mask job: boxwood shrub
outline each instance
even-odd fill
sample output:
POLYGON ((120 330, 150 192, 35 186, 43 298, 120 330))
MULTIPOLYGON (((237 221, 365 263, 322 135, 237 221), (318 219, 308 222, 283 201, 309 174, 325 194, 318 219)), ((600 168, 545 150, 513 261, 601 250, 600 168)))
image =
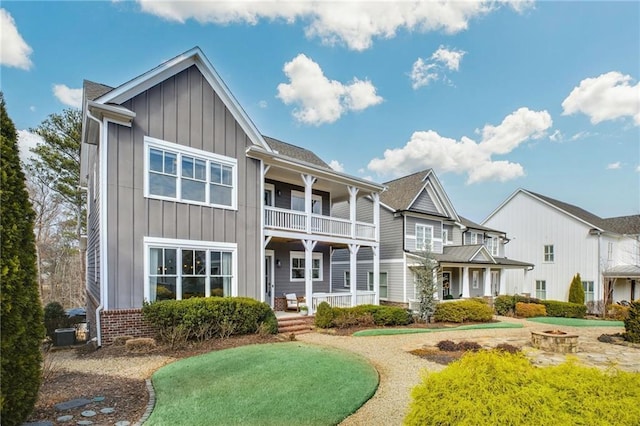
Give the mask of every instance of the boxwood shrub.
POLYGON ((546 316, 546 310, 545 306, 541 304, 529 303, 517 302, 515 312, 516 316, 521 317, 527 318, 536 317, 546 316))
POLYGON ((316 326, 323 328, 335 327, 339 325, 343 327, 362 325, 371 325, 371 319, 376 326, 386 326, 407 325, 413 322, 413 318, 411 312, 403 308, 391 306, 367 305, 362 305, 346 308, 332 308, 325 301, 319 305, 316 313, 315 322, 316 326))
POLYGON ((547 316, 554 317, 581 318, 585 317, 587 308, 586 305, 552 300, 540 300, 539 303, 544 305, 546 309, 547 316))
POLYGON ((624 337, 627 341, 636 343, 640 343, 640 299, 631 302, 630 304, 628 316, 624 321, 625 330, 624 337))
POLYGON ((525 303, 533 303, 540 304, 542 300, 535 298, 526 296, 518 295, 502 295, 494 298, 494 308, 497 314, 505 316, 513 315, 515 312, 516 303, 520 302, 525 303))
POLYGON ((277 333, 277 321, 275 315, 268 304, 253 299, 240 297, 211 297, 207 298, 195 297, 184 300, 168 300, 145 304, 142 309, 143 316, 146 321, 157 327, 159 336, 161 340, 175 339, 177 335, 188 340, 203 340, 215 337, 227 337, 233 335, 242 335, 256 333, 258 329, 265 330, 273 334, 277 333))
POLYGON ((434 317, 435 321, 440 322, 452 322, 461 323, 466 321, 487 322, 492 321, 494 312, 492 308, 485 302, 477 299, 470 299, 455 302, 439 303, 436 307, 434 317))

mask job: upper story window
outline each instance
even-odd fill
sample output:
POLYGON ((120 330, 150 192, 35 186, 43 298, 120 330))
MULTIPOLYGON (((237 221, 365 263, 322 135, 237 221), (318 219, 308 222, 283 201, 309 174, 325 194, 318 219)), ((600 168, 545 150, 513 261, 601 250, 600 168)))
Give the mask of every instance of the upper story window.
POLYGON ((607 259, 608 261, 612 261, 613 259, 613 242, 608 242, 608 250, 607 259))
POLYGON ((466 244, 474 245, 475 244, 482 244, 482 234, 477 232, 469 232, 465 234, 466 244))
POLYGON ((443 228, 442 233, 442 238, 443 244, 447 244, 450 242, 449 237, 449 230, 445 228, 443 228))
POLYGON ((145 137, 145 197, 154 198, 231 209, 236 209, 237 187, 237 160, 207 152, 148 137, 145 137))
POLYGON ((555 257, 554 254, 554 246, 552 245, 545 245, 544 248, 544 262, 554 262, 555 257))
MULTIPOLYGON (((305 212, 305 193, 303 192, 293 190, 291 193, 291 210, 305 212)), ((316 194, 312 194, 312 213, 317 214, 322 214, 322 197, 316 194)))
POLYGON ((499 239, 496 237, 487 237, 485 240, 485 245, 490 252, 492 256, 498 256, 499 252, 499 239))
POLYGON ((416 224, 416 250, 419 251, 427 251, 425 250, 433 251, 433 227, 429 225, 416 224))

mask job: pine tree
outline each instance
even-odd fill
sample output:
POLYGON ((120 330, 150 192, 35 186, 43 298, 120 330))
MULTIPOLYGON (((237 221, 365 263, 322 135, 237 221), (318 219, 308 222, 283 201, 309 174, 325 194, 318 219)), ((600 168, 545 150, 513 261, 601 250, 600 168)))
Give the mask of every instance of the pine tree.
POLYGON ((433 271, 437 267, 437 263, 429 251, 423 251, 423 255, 420 267, 414 269, 414 273, 416 276, 416 290, 419 302, 419 317, 425 321, 428 321, 433 315, 438 301, 435 295, 438 291, 437 284, 433 271))
POLYGON ((582 285, 581 278, 578 272, 573 278, 570 287, 569 293, 569 297, 568 301, 572 303, 583 304, 585 303, 585 296, 584 289, 582 285))
POLYGON ((2 425, 19 425, 28 417, 35 404, 41 380, 41 357, 40 346, 44 336, 43 315, 38 293, 34 227, 34 214, 25 185, 25 177, 20 164, 16 130, 7 112, 3 96, 0 92, 0 225, 1 247, 0 259, 1 341, 1 397, 0 401, 2 425))

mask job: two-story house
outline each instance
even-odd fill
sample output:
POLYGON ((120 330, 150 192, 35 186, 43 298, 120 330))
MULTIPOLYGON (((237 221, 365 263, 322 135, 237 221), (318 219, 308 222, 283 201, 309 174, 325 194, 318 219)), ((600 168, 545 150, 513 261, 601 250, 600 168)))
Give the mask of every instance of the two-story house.
MULTIPOLYGON (((438 295, 439 299, 451 299, 503 295, 507 287, 505 270, 516 269, 521 274, 532 268, 532 264, 505 258, 504 245, 508 241, 505 233, 473 222, 458 215, 434 171, 426 170, 384 183, 387 188, 380 196, 380 247, 379 296, 381 301, 408 305, 417 297, 413 269, 421 263, 424 251, 429 251, 437 262, 438 295)), ((366 252, 357 257, 357 272, 346 252, 338 250, 333 255, 333 289, 350 290, 355 275, 357 289, 373 289, 375 274, 373 269, 374 259, 366 252)), ((357 211, 365 217, 373 209, 373 202, 367 198, 358 199, 357 211)), ((334 208, 334 214, 346 216, 348 205, 338 203, 334 208)))
MULTIPOLYGON (((355 208, 358 198, 367 197, 377 204, 383 186, 334 171, 311 151, 266 137, 259 132, 199 48, 194 48, 115 88, 85 81, 81 157, 81 185, 88 187, 87 284, 87 310, 92 332, 101 344, 120 334, 140 336, 152 333, 140 318, 143 302, 199 296, 247 296, 274 305, 276 296, 290 291, 305 297, 312 312, 321 300, 331 300, 330 252, 337 248, 372 252, 374 265, 378 256, 378 213, 370 215, 368 221, 356 220, 356 208, 345 217, 331 216, 332 204, 348 200, 355 208)), ((371 292, 336 295, 343 304, 377 303, 377 280, 371 292)))
POLYGON ((524 189, 518 189, 502 203, 483 221, 484 225, 504 229, 512 239, 506 249, 509 255, 535 264, 535 271, 524 276, 514 276, 507 290, 510 294, 524 292, 543 299, 568 300, 569 288, 574 274, 580 273, 587 303, 606 299, 610 301, 633 300, 640 298, 640 215, 610 218, 604 219, 579 207, 524 189))

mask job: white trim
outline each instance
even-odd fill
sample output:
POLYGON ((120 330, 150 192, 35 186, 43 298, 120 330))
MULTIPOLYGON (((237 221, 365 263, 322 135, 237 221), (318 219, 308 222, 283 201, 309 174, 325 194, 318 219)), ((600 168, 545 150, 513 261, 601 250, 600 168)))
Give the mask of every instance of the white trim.
POLYGON ((351 275, 350 274, 350 270, 344 270, 343 273, 343 287, 346 288, 350 288, 350 285, 351 279, 349 275, 349 283, 347 286, 347 274, 351 275))
MULTIPOLYGON (((384 274, 386 274, 387 278, 386 286, 387 290, 387 296, 383 298, 381 295, 378 296, 380 300, 384 300, 385 301, 389 300, 389 272, 386 270, 381 270, 380 272, 379 270, 379 275, 384 274)), ((373 277, 374 271, 368 269, 367 274, 367 290, 370 291, 375 291, 370 289, 373 287, 373 283, 370 283, 369 279, 369 275, 370 273, 373 277)))
POLYGON ((238 164, 237 159, 201 150, 171 142, 154 138, 148 136, 144 136, 144 197, 152 199, 164 200, 189 204, 229 210, 237 210, 238 186, 238 181, 237 174, 238 164), (176 193, 175 197, 163 196, 150 193, 149 183, 150 163, 150 150, 153 148, 171 153, 176 155, 176 193), (189 157, 193 156, 201 160, 206 161, 206 180, 204 181, 205 187, 205 202, 183 199, 181 192, 182 174, 182 157, 186 155, 189 157), (206 201, 210 199, 210 185, 212 185, 210 170, 211 162, 232 168, 232 180, 231 205, 213 204, 206 201))
MULTIPOLYGON (((270 256, 271 262, 270 261, 271 277, 271 295, 270 300, 266 303, 269 303, 271 307, 274 307, 275 293, 275 251, 270 249, 264 249, 263 247, 264 253, 263 260, 270 256)), ((264 287, 266 283, 263 282, 262 298, 266 297, 265 296, 265 287, 264 287)), ((263 281, 266 277, 266 274, 264 270, 262 271, 263 281)), ((263 302, 266 300, 262 300, 263 302)), ((263 263, 264 266, 264 260, 263 263)))
MULTIPOLYGON (((305 251, 290 251, 289 276, 291 282, 305 282, 305 278, 293 278, 292 275, 292 259, 295 258, 301 259, 305 259, 305 251)), ((320 259, 319 278, 312 278, 312 281, 317 282, 323 281, 323 271, 324 267, 323 260, 323 252, 312 252, 312 259, 320 259)), ((308 267, 308 265, 305 265, 305 272, 308 267)), ((310 269, 313 269, 312 264, 310 269)))
POLYGON ((109 310, 108 291, 108 236, 108 217, 107 212, 108 184, 108 151, 109 147, 108 136, 108 130, 109 120, 103 118, 102 131, 102 142, 98 148, 100 166, 99 170, 100 188, 100 283, 100 302, 104 310, 109 310))
MULTIPOLYGON (((415 226, 415 237, 416 241, 415 248, 416 251, 424 251, 422 247, 418 248, 418 240, 417 236, 418 232, 418 228, 420 227, 425 229, 428 228, 430 229, 431 233, 429 240, 429 251, 433 252, 434 242, 434 226, 432 225, 416 223, 415 226)), ((423 240, 421 243, 424 242, 423 240)))
MULTIPOLYGON (((322 215, 322 196, 317 194, 311 194, 312 206, 312 214, 318 214, 322 215), (320 211, 318 212, 313 212, 313 201, 319 201, 320 211)), ((297 210, 293 208, 293 198, 295 197, 300 199, 305 200, 305 193, 297 190, 291 190, 290 201, 290 208, 292 211, 305 212, 305 210, 297 210)))
MULTIPOLYGON (((385 263, 389 264, 398 263, 404 263, 404 259, 388 259, 384 260, 380 260, 379 263, 385 263)), ((334 265, 349 265, 351 261, 332 261, 331 264, 334 265)), ((374 260, 360 260, 356 262, 358 263, 356 264, 372 264, 374 260)))
MULTIPOLYGON (((261 191, 263 195, 262 194, 264 201, 264 193, 269 192, 273 195, 271 195, 271 200, 272 204, 268 205, 271 207, 275 207, 275 185, 270 183, 264 183, 264 176, 262 180, 263 184, 263 190, 261 191)), ((264 207, 268 206, 263 202, 263 209, 262 209, 264 212, 264 207)))

